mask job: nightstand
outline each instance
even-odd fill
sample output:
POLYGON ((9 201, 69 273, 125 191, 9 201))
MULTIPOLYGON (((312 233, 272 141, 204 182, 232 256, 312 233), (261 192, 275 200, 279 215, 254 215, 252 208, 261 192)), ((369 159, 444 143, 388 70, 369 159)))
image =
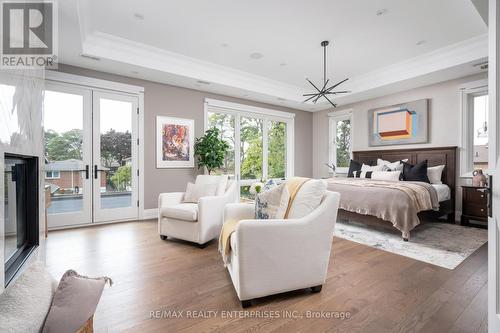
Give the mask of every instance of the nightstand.
POLYGON ((462 186, 462 208, 461 225, 479 227, 483 228, 487 228, 488 221, 487 194, 479 190, 484 189, 484 187, 462 186), (471 223, 471 220, 475 222, 471 223))

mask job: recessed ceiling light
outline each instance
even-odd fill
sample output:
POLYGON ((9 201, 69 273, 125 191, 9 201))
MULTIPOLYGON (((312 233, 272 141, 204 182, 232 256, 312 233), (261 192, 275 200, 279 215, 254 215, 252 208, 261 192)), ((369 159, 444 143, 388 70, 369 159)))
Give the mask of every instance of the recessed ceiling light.
POLYGON ((87 58, 93 60, 98 61, 101 59, 98 57, 86 54, 82 54, 84 53, 80 54, 81 57, 87 58))
POLYGON ((260 59, 264 56, 262 54, 258 52, 253 52, 255 53, 251 53, 250 56, 253 59, 260 59))
POLYGON ((283 67, 287 65, 287 64, 283 62, 284 63, 280 63, 280 66, 283 67))
POLYGON ((419 46, 424 44, 427 42, 424 40, 420 40, 416 42, 416 45, 419 46))
POLYGON ((230 44, 224 43, 219 44, 223 47, 228 47, 229 45, 230 44))
POLYGON ((200 84, 208 85, 212 84, 210 82, 199 80, 195 81, 200 84))
POLYGON ((144 20, 144 15, 139 13, 134 13, 134 18, 138 19, 139 20, 144 20))
POLYGON ((376 15, 379 16, 381 16, 387 13, 389 11, 386 9, 380 9, 376 11, 376 15))

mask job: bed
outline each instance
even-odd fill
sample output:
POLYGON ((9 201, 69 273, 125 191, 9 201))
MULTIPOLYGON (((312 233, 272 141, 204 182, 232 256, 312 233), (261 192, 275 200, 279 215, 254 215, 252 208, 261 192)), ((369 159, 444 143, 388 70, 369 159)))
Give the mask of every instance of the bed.
POLYGON ((358 151, 353 152, 353 160, 370 165, 376 164, 378 158, 391 162, 408 159, 408 163, 415 164, 427 160, 429 167, 441 165, 445 166, 442 173, 441 184, 432 184, 416 182, 398 182, 376 181, 348 178, 332 178, 328 180, 328 189, 342 194, 338 218, 369 223, 391 223, 393 227, 400 231, 404 240, 408 241, 411 231, 424 221, 438 221, 444 219, 450 223, 455 221, 456 147, 438 147, 436 148, 428 148, 358 151))

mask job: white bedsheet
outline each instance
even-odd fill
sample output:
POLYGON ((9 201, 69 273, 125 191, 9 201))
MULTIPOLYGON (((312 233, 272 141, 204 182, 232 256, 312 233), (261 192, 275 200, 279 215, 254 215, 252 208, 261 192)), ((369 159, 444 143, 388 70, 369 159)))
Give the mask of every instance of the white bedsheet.
POLYGON ((438 201, 441 202, 445 201, 450 199, 451 193, 449 186, 445 184, 432 184, 432 185, 435 189, 437 193, 438 201))

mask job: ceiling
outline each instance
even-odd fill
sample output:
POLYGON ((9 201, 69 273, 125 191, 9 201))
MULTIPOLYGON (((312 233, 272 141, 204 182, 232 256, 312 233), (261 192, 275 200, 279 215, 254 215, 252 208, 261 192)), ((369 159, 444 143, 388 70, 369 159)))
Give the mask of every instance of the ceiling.
POLYGON ((337 99, 343 104, 397 91, 398 86, 410 87, 432 83, 479 72, 480 68, 471 66, 483 61, 487 56, 487 27, 471 0, 344 0, 274 1, 186 0, 182 1, 132 0, 69 0, 60 3, 60 35, 59 50, 60 62, 135 77, 312 111, 329 108, 328 104, 302 103, 302 94, 310 91, 306 77, 317 83, 322 82, 322 40, 329 40, 328 57, 328 76, 333 82, 350 77, 345 86, 353 93, 337 99), (82 53, 100 59, 94 60, 82 57, 82 53))

